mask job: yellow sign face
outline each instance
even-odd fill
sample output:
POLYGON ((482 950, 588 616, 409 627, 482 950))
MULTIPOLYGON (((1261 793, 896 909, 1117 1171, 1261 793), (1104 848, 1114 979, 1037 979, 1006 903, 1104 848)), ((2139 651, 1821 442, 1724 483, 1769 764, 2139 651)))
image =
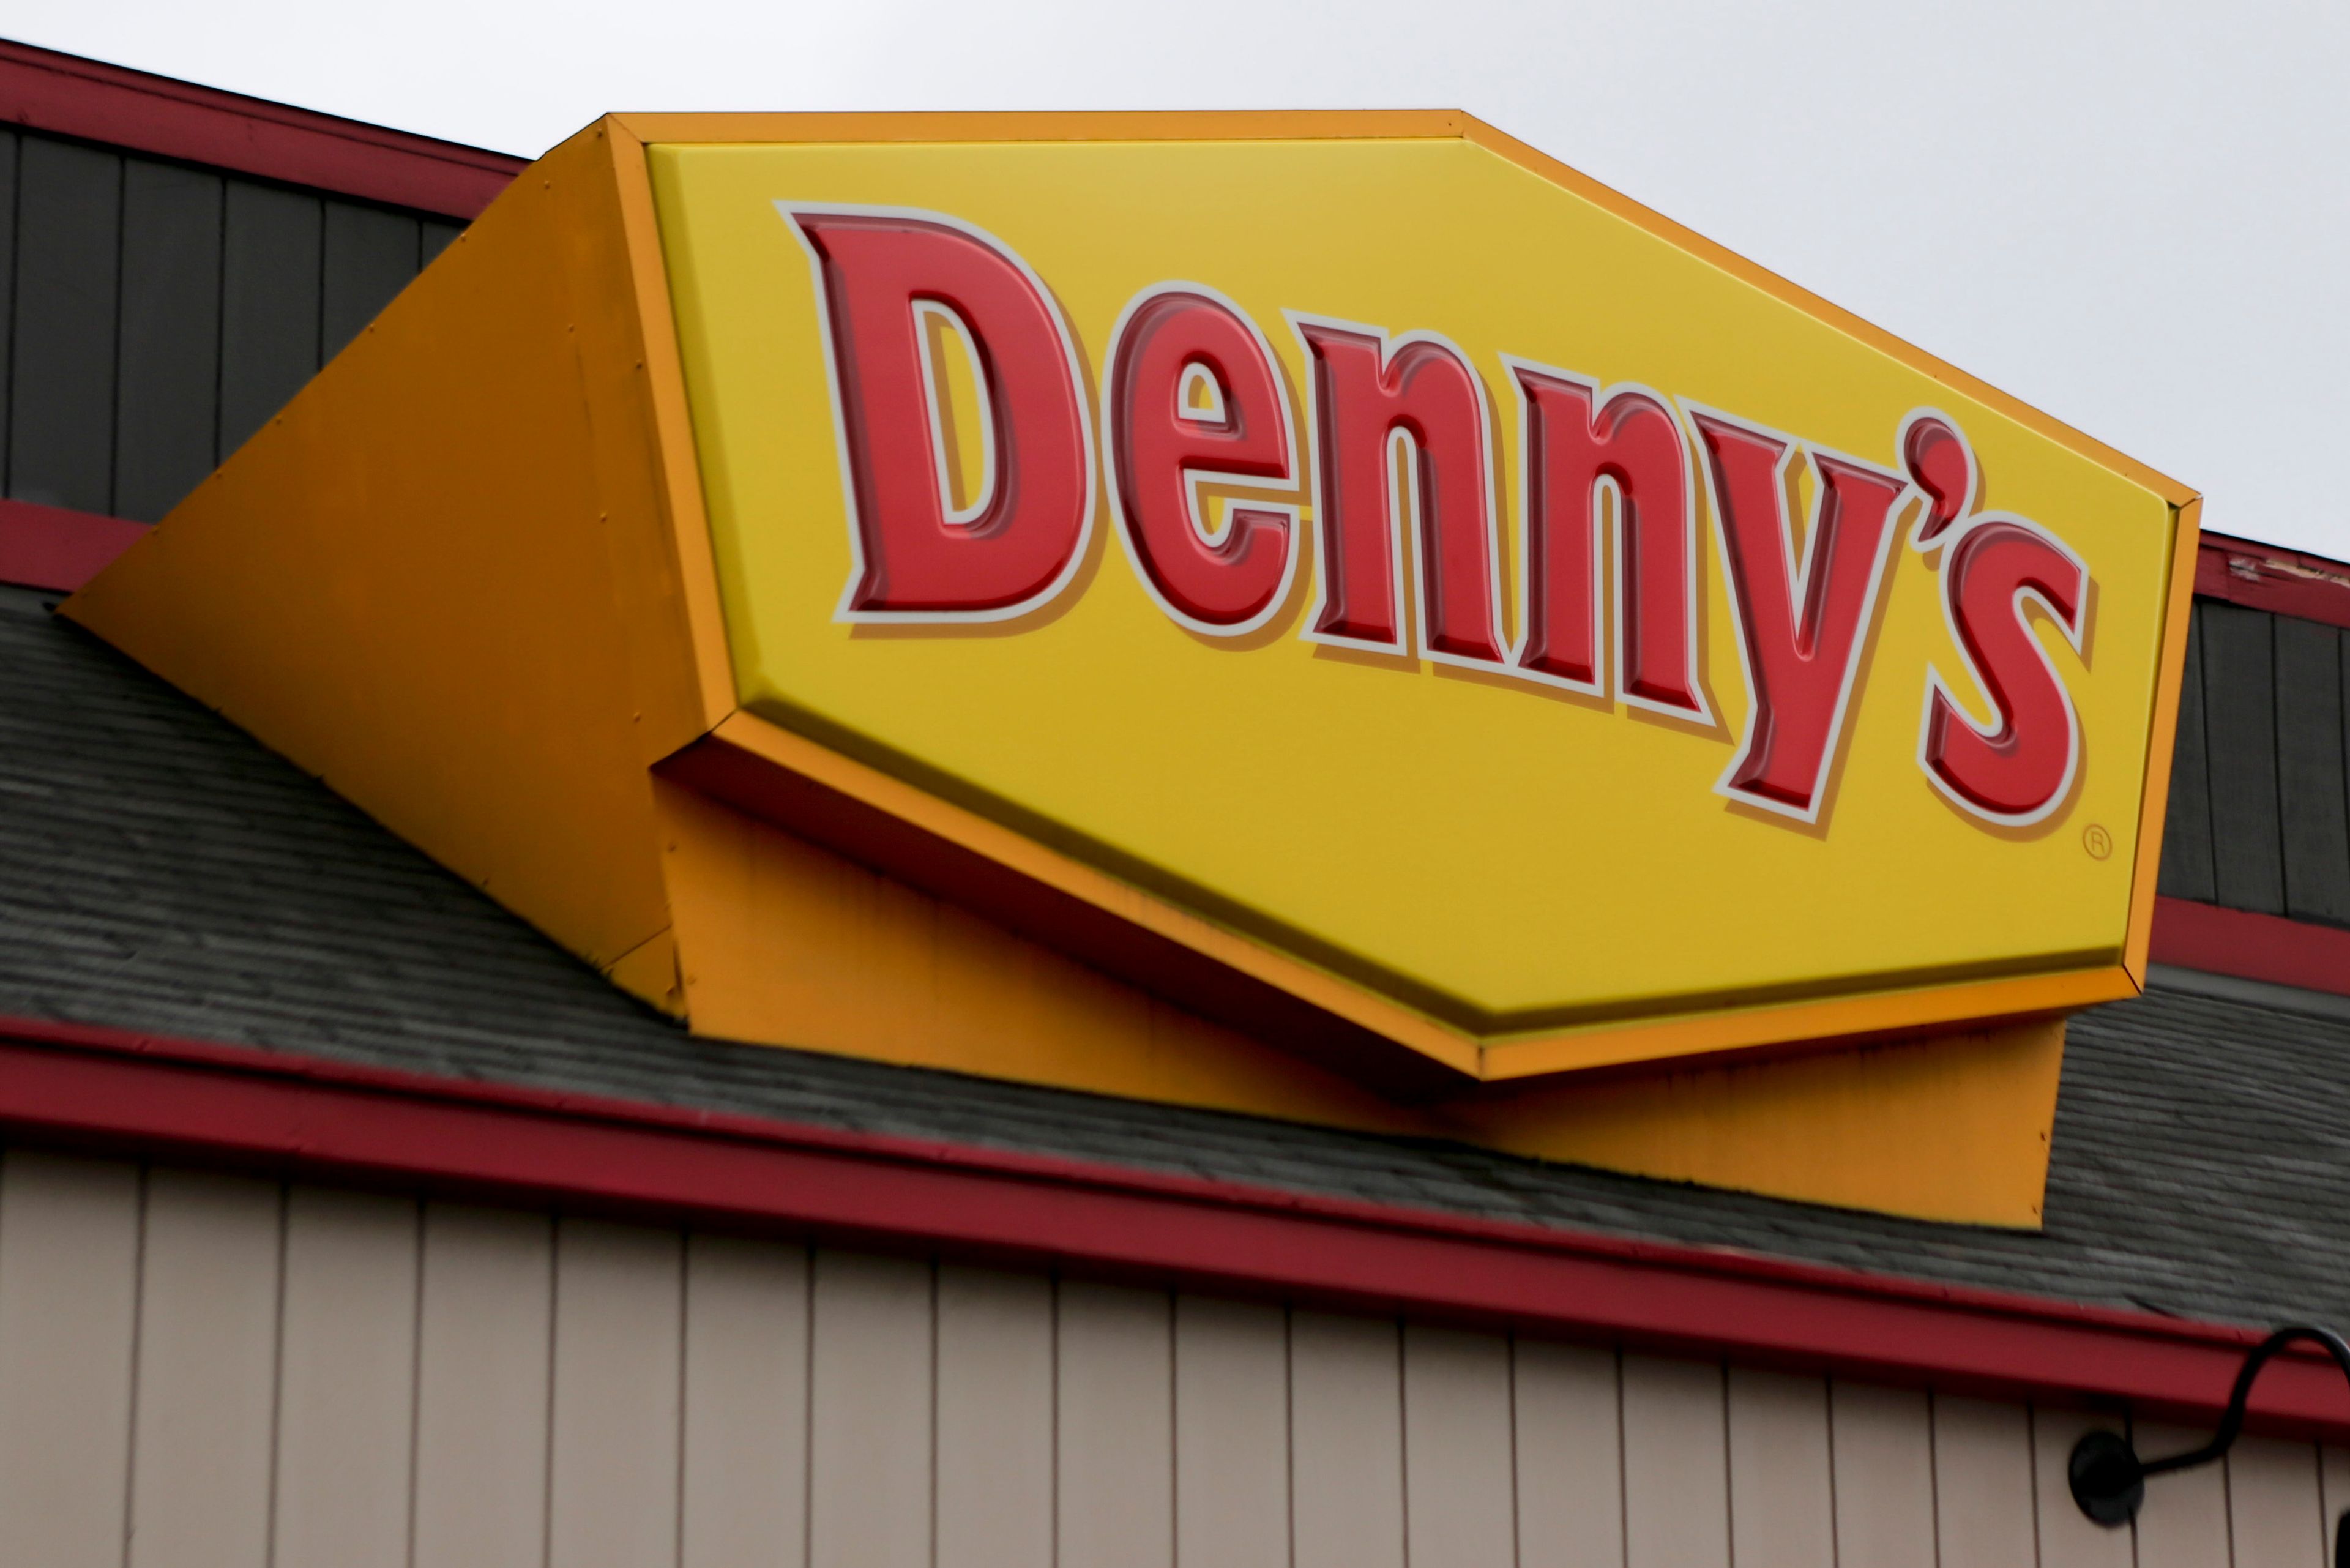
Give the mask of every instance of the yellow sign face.
POLYGON ((663 144, 648 147, 739 700, 745 710, 941 797, 1261 955, 1253 973, 1363 998, 1354 1015, 1390 1033, 1432 1032, 1539 1069, 1687 1050, 1690 1020, 1743 1020, 1719 1042, 1748 1044, 2091 1001, 2141 959, 2160 810, 2148 803, 2186 493, 1541 161, 1468 137, 663 144))

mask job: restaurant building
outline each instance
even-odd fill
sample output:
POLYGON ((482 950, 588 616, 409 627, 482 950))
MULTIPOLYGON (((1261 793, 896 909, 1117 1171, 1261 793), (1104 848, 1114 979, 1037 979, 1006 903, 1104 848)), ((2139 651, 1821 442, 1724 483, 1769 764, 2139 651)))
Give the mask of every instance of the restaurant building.
POLYGON ((2323 1563, 2349 1495, 2350 1385, 2317 1353, 2280 1355, 2224 1460, 2148 1480, 2134 1523, 2093 1522, 2069 1480, 2085 1434, 2121 1432, 2148 1459, 2200 1443, 2269 1326, 2350 1322, 2350 566, 2198 530, 2196 494, 1461 114, 608 116, 533 164, 15 46, 0 46, 6 371, 0 433, 0 1563, 875 1568, 1854 1568, 2323 1563))

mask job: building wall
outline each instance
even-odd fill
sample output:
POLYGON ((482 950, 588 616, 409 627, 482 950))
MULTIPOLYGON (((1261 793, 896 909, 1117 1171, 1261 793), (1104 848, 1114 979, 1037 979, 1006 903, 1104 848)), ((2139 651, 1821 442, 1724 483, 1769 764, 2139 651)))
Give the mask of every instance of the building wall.
POLYGON ((144 521, 156 521, 291 397, 456 234, 461 225, 441 219, 28 132, 0 132, 0 356, 8 369, 0 390, 0 461, 7 497, 144 521))
MULTIPOLYGON (((863 1568, 2320 1568, 2329 1514, 2350 1504, 2350 1459, 2308 1444, 2246 1439, 2228 1466, 2157 1485, 2135 1538, 2083 1521, 2064 1492, 2064 1460, 2085 1421, 2075 1414, 1189 1294, 12 1149, 0 1158, 0 1564, 442 1568, 470 1565, 863 1568)), ((2190 1434, 2143 1434, 2149 1452, 2190 1434)))
POLYGON ((2335 626, 2205 598, 2197 601, 2185 668, 2159 885, 2165 895, 2303 920, 2350 926, 2350 764, 2345 764, 2345 665, 2350 650, 2335 626))

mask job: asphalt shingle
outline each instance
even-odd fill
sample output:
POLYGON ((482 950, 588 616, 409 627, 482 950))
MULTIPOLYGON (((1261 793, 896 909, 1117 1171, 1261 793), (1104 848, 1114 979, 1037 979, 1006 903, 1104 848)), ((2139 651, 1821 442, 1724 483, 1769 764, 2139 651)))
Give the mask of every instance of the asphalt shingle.
POLYGON ((1103 1098, 808 1053, 697 1039, 626 997, 538 934, 223 721, 49 614, 45 595, 0 588, 0 1013, 121 1026, 447 1075, 564 1088, 834 1127, 981 1144, 1490 1217, 1755 1251, 1912 1276, 2224 1320, 2350 1319, 2350 1003, 2192 976, 2168 976, 2143 998, 2085 1013, 2072 1025, 2043 1232, 2025 1233, 1897 1220, 1534 1161, 1444 1142, 1386 1137, 1103 1098))

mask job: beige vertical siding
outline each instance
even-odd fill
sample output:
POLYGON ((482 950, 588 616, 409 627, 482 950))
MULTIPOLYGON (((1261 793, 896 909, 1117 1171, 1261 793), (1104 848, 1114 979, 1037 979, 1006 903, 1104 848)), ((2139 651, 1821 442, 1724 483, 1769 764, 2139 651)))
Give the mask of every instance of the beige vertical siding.
POLYGON ((1622 1361, 1620 1405, 1623 1441, 1626 1554, 1627 1568, 1730 1568, 1727 1400, 1724 1369, 1719 1365, 1627 1356, 1622 1361))
POLYGON ((937 1271, 936 1568, 1025 1568, 1051 1563, 1054 1540, 1055 1306, 1052 1282, 1044 1277, 947 1266, 937 1271))
MULTIPOLYGON (((2334 1513, 2350 1505, 2350 1453, 2248 1438, 2227 1464, 2156 1482, 2136 1532, 2090 1526, 2065 1495, 2064 1464, 2089 1416, 1371 1318, 803 1247, 13 1151, 0 1155, 0 1567, 506 1568, 2322 1568, 2334 1513)), ((2149 1455, 2191 1447, 2202 1434, 2143 1426, 2135 1438, 2149 1455)))
POLYGON ((1839 1568, 1936 1568, 1936 1502, 1930 1400, 1924 1394, 1835 1383, 1830 1392, 1839 1568))
POLYGON ((157 1168, 147 1182, 136 1349, 138 1391, 132 1428, 129 1563, 137 1568, 241 1568, 263 1561, 270 1539, 274 1392, 277 1387, 283 1193, 275 1182, 157 1168))
POLYGON ((815 1256, 811 1317, 809 1541, 810 1568, 928 1568, 931 1545, 934 1305, 932 1271, 918 1262, 826 1251, 815 1256))
POLYGON ((1170 1296, 1161 1292, 1070 1282, 1057 1293, 1057 1471, 1058 1568, 1171 1568, 1173 1551, 1173 1353, 1170 1296))
POLYGON ((414 1410, 419 1207, 413 1201, 299 1187, 286 1195, 274 1568, 405 1568, 408 1560, 411 1448, 414 1410))
POLYGON ((1177 1568, 1288 1568, 1290 1555, 1287 1324, 1280 1307, 1184 1297, 1177 1301, 1174 1323, 1175 1540, 1177 1568))
POLYGON ((135 1305, 140 1247, 140 1178, 131 1167, 11 1150, 0 1158, 0 1562, 11 1568, 115 1568, 124 1561, 132 1392, 135 1305))
POLYGON ((678 1533, 682 1271, 681 1239, 676 1232, 565 1219, 556 1229, 547 1515, 547 1568, 629 1568, 674 1562, 678 1533))
POLYGON ((1513 1346, 1516 1499, 1520 1568, 1624 1568, 1619 1365, 1613 1352, 1527 1341, 1513 1346))
MULTIPOLYGON (((2215 1465, 2174 1475, 2149 1489, 2136 1531, 2138 1568, 2228 1568, 2231 1562, 2228 1476, 2223 1466, 2215 1465)), ((2142 1455, 2156 1457, 2186 1451, 2207 1440, 2210 1434, 2147 1424, 2134 1430, 2133 1438, 2142 1455)))
POLYGON ((1728 1445, 1732 1557, 1739 1568, 1805 1568, 1835 1561, 1835 1501, 1827 1390, 1822 1379, 1732 1367, 1728 1376, 1728 1445))
POLYGON ((1294 1558, 1296 1568, 1404 1568, 1402 1367, 1400 1334, 1393 1323, 1296 1312, 1291 1320, 1292 1493, 1294 1558))
POLYGON ((1513 1431, 1509 1342, 1500 1336, 1414 1324, 1403 1331, 1406 1555, 1412 1564, 1441 1563, 1450 1568, 1512 1568, 1515 1548, 1513 1431))
POLYGON ((544 1562, 553 1293, 552 1226, 545 1217, 428 1203, 422 1230, 412 1530, 415 1568, 492 1568, 544 1562))
POLYGON ((808 1269, 804 1251, 730 1238, 695 1236, 687 1240, 680 1544, 682 1568, 801 1567, 806 1543, 806 1378, 808 1353, 808 1269))
POLYGON ((2249 1437, 2239 1439, 2226 1460, 2232 1544, 2235 1561, 2287 1568, 2324 1568, 2326 1531, 2322 1516, 2318 1455, 2314 1445, 2249 1437))
POLYGON ((2030 1414, 2023 1407, 1963 1398, 1939 1397, 1932 1407, 1939 1568, 2006 1568, 2033 1560, 2036 1548, 2034 1477, 2030 1414))

